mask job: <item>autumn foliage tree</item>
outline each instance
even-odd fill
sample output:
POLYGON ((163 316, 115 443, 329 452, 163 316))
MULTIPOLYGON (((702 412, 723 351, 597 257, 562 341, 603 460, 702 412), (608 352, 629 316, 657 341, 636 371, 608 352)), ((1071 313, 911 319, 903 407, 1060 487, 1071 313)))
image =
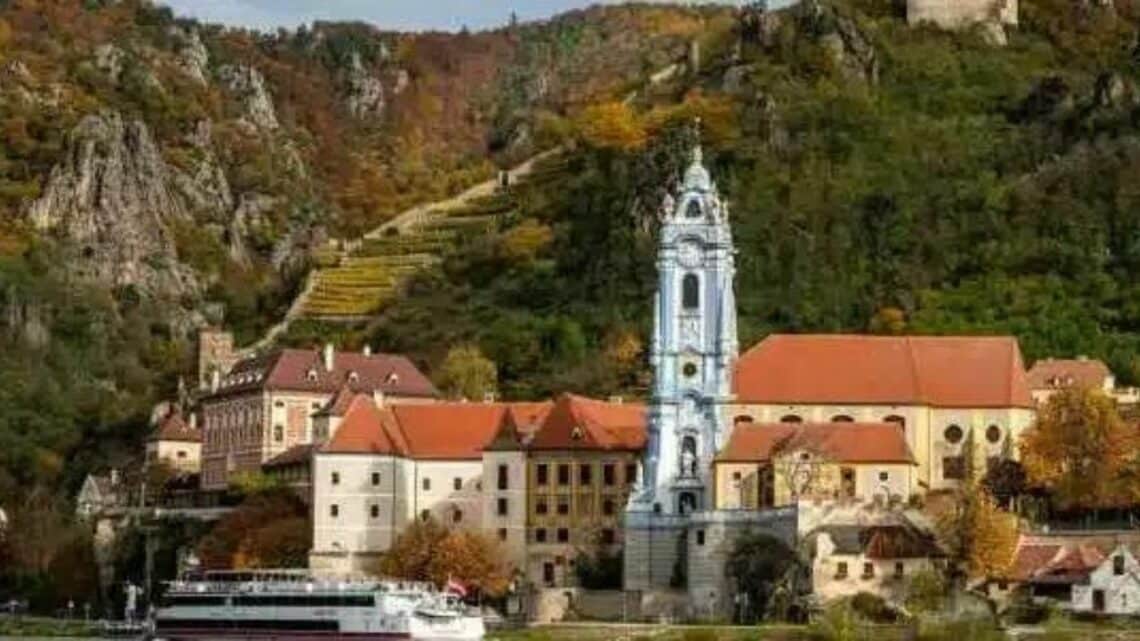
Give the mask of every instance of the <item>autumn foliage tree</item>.
POLYGON ((1020 445, 1021 459, 1030 484, 1049 490, 1062 508, 1080 507, 1095 508, 1114 505, 1120 502, 1120 476, 1134 455, 1136 445, 1135 432, 1122 421, 1112 399, 1099 390, 1070 387, 1057 391, 1038 412, 1036 425, 1024 433, 1020 445))
POLYGON ((198 554, 206 568, 222 569, 241 568, 303 567, 307 559, 307 552, 311 545, 311 525, 308 520, 308 509, 290 489, 270 489, 250 496, 241 505, 221 519, 198 545, 198 554))
POLYGON ((480 533, 464 530, 449 530, 431 518, 423 521, 418 521, 406 528, 380 562, 381 574, 395 578, 431 582, 441 587, 452 579, 487 596, 497 596, 506 592, 510 581, 510 572, 502 558, 498 545, 480 533))
POLYGON ((637 115, 630 106, 622 102, 608 102, 587 107, 577 120, 578 130, 585 142, 593 147, 601 149, 610 149, 626 152, 636 151, 643 148, 649 138, 637 115))
POLYGON ((1018 539, 1018 530, 1016 517, 999 509, 995 501, 986 491, 979 488, 972 509, 970 521, 970 552, 968 565, 971 576, 984 577, 1002 577, 1011 563, 1018 539))

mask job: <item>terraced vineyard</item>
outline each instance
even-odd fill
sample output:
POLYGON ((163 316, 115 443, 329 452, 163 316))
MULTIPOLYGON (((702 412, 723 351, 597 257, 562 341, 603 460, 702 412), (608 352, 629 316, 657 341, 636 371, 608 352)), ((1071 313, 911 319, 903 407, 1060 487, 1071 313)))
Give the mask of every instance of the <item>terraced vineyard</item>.
POLYGON ((363 238, 356 249, 346 255, 332 255, 324 258, 322 267, 313 274, 313 286, 300 308, 303 318, 330 321, 350 321, 361 320, 373 313, 399 293, 402 286, 412 274, 435 265, 447 254, 471 240, 513 224, 510 214, 517 208, 516 195, 547 183, 565 167, 565 161, 559 156, 550 154, 514 174, 515 184, 506 189, 494 187, 472 190, 469 197, 453 200, 416 216, 413 223, 392 226, 363 238))

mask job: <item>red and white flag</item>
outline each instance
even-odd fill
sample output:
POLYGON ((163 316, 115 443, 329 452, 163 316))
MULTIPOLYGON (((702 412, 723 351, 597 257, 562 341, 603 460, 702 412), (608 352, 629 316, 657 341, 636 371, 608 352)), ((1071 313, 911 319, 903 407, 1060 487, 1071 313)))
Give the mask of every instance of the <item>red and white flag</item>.
POLYGON ((463 584, 449 577, 446 586, 446 591, 456 594, 462 598, 467 596, 467 590, 463 584))

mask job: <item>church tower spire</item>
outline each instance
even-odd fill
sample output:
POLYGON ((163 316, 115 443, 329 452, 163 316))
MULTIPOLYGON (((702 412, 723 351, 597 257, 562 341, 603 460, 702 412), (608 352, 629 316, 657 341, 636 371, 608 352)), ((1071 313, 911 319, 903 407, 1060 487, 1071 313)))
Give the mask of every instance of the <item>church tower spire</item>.
POLYGON ((651 345, 651 365, 654 373, 653 396, 649 413, 649 438, 641 491, 630 503, 630 510, 680 516, 709 508, 711 493, 710 471, 712 460, 729 435, 722 406, 731 400, 731 375, 737 354, 734 250, 727 209, 704 162, 701 146, 696 144, 679 189, 664 200, 657 263, 659 283, 655 298, 654 333, 651 345))

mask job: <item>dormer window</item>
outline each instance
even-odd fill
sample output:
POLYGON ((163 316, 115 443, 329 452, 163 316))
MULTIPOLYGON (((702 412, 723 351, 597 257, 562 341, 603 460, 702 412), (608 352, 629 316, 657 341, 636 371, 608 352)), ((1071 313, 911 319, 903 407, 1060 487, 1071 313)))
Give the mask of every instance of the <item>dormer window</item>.
POLYGON ((359 377, 358 373, 354 371, 350 371, 347 378, 349 382, 354 383, 359 382, 359 377))
POLYGON ((576 441, 582 440, 583 436, 583 432, 581 426, 573 426, 571 433, 571 438, 576 441))
POLYGON ((306 374, 307 381, 313 382, 317 381, 318 375, 315 369, 309 369, 306 374))
POLYGON ((394 372, 392 372, 387 375, 384 382, 388 385, 396 385, 399 381, 399 376, 394 372))

